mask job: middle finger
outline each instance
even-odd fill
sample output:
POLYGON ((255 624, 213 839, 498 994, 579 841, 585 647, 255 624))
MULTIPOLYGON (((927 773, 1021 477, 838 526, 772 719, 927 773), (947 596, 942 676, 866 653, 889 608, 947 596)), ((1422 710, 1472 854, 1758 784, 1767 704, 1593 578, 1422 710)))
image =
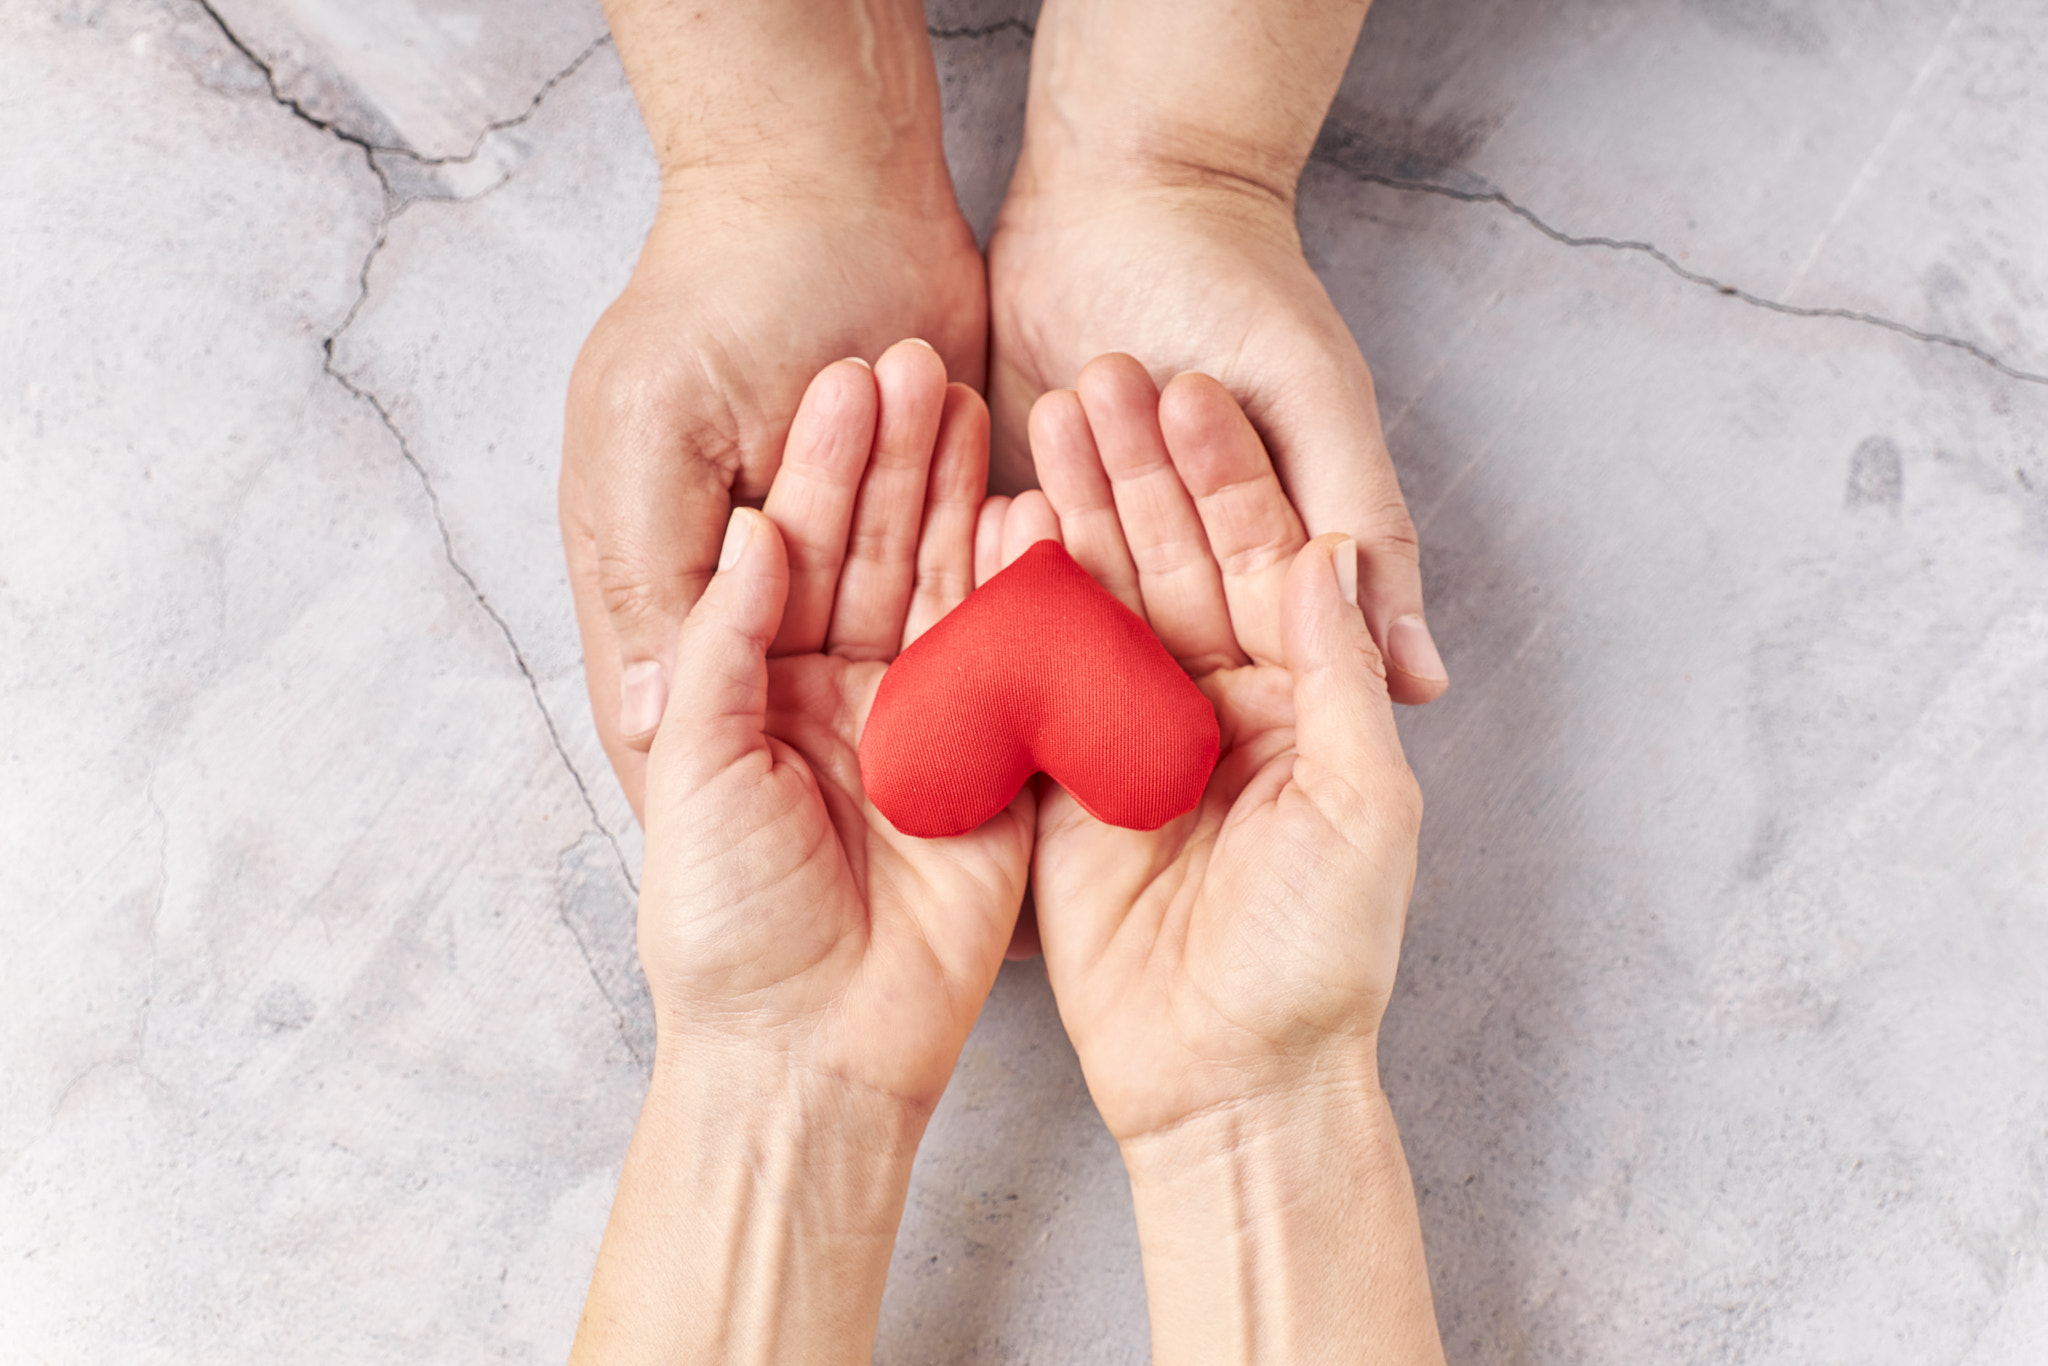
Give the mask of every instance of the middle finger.
POLYGON ((1109 480, 1130 553, 1136 565, 1145 614, 1166 649, 1192 674, 1246 663, 1233 632, 1220 573, 1193 502, 1168 454, 1158 421, 1159 394, 1142 365, 1127 355, 1113 354, 1092 360, 1079 377, 1077 389, 1109 480))
POLYGON ((899 651, 913 591, 919 530, 925 510, 926 483, 946 394, 946 368, 934 349, 919 340, 893 345, 875 364, 880 406, 874 446, 860 489, 825 644, 826 652, 857 660, 888 660, 899 651))

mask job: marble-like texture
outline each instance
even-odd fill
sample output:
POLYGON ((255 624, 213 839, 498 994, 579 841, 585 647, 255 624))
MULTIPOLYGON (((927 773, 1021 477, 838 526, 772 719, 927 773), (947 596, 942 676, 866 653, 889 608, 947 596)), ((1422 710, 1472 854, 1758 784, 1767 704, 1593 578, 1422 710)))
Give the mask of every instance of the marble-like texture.
MULTIPOLYGON (((1412 926, 1383 1061, 1419 1186, 1441 1319, 1454 1362, 2034 1363, 2048 1358, 2048 246, 2048 15, 2028 1, 1381 0, 1301 194, 1304 239, 1374 365, 1455 690, 1402 725, 1430 804, 1412 926)), ((562 385, 581 337, 628 272, 654 191, 646 139, 590 0, 0 0, 0 1130, 0 1358, 10 1362, 561 1359, 571 1334, 652 1043, 630 932, 637 836, 590 729, 551 505, 562 385)), ((1034 966, 1007 968, 922 1153, 876 1351, 878 1361, 1143 1361, 1146 1336, 1127 1192, 1034 966)), ((985 229, 1016 151, 1031 10, 997 0, 931 4, 962 205, 985 229)))

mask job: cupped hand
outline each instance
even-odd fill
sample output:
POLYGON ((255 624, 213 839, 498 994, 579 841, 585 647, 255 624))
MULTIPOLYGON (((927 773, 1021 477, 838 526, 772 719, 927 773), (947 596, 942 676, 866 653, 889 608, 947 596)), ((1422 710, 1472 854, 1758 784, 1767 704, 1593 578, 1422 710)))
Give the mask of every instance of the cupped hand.
POLYGON ((975 241, 942 181, 915 194, 832 189, 823 175, 801 192, 726 186, 709 174, 671 179, 631 282, 594 328, 577 361, 569 389, 559 510, 598 731, 631 804, 640 812, 647 750, 679 664, 675 646, 685 616, 710 577, 733 504, 759 504, 779 466, 799 399, 822 367, 844 356, 872 359, 898 337, 923 337, 937 348, 954 380, 982 384, 986 323, 984 275, 975 241))
POLYGON ((868 367, 848 360, 826 367, 804 396, 762 511, 734 510, 712 578, 683 624, 667 706, 649 756, 645 816, 648 837, 639 926, 641 954, 656 1007, 660 1046, 700 1058, 710 1049, 762 1050, 827 1079, 927 1110, 936 1102, 1002 960, 1022 898, 1034 828, 1034 794, 1027 788, 1005 812, 967 836, 927 841, 901 835, 864 798, 856 748, 886 663, 971 591, 975 531, 986 475, 987 411, 972 389, 946 384, 944 367, 929 346, 906 341, 868 367))
POLYGON ((1129 165, 1110 175, 1082 175, 1068 165, 1034 166, 1028 149, 988 247, 991 318, 990 396, 998 483, 1018 484, 1029 473, 1026 418, 1041 393, 1074 385, 1085 361, 1118 350, 1141 356, 1157 379, 1192 370, 1212 375, 1240 402, 1269 449, 1288 493, 1312 534, 1343 532, 1359 546, 1361 608, 1389 666, 1389 692, 1400 703, 1426 703, 1443 693, 1449 680, 1425 622, 1417 540, 1380 427, 1372 379, 1357 344, 1303 255, 1290 202, 1249 182, 1191 175, 1165 183, 1129 165))
POLYGON ((1250 423, 1217 382, 1197 374, 1178 377, 1160 395, 1136 360, 1109 355, 1082 370, 1078 389, 1044 396, 1030 421, 1042 492, 1017 497, 981 541, 1010 555, 1051 534, 1106 588, 1145 618, 1217 708, 1223 753, 1199 808, 1154 832, 1105 826, 1047 779, 1043 783, 1033 873, 1039 932, 1058 1005, 1105 1123, 1121 1142, 1164 1131, 1197 1114, 1322 1086, 1377 1087, 1376 1030, 1393 984, 1414 868, 1421 796, 1401 752, 1379 655, 1356 603, 1360 569, 1353 543, 1335 534, 1308 540, 1250 423))

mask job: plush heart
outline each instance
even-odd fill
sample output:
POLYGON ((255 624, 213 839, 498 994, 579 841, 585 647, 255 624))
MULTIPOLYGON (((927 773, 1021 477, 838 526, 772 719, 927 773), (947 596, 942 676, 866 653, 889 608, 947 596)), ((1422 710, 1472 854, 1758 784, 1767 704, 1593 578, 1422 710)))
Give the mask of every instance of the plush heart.
POLYGON ((1154 829, 1197 805, 1218 757, 1219 733, 1212 706, 1143 621, 1094 582, 1055 540, 1036 543, 905 650, 882 678, 858 750, 868 799, 903 833, 934 839, 972 830, 1005 808, 1032 773, 1046 771, 1098 819, 1132 829, 1154 829))

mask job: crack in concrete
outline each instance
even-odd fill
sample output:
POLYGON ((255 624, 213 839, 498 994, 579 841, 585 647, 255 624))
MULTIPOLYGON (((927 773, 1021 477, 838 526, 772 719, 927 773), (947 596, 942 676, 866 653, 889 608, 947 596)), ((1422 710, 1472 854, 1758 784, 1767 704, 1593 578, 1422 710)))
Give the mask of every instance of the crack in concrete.
MULTIPOLYGON (((373 391, 357 384, 333 365, 333 345, 340 332, 323 340, 323 371, 343 389, 369 407, 389 433, 402 458, 416 476, 427 499, 440 538, 446 563, 465 585, 474 601, 500 632, 536 706, 554 750, 572 780, 592 825, 611 849, 622 877, 637 895, 638 889, 618 840, 601 817, 585 781, 568 752, 530 666, 511 627, 458 556, 434 482, 382 401, 373 391)), ((567 916, 565 908, 557 904, 557 916, 575 944, 594 985, 613 1012, 623 1038, 628 1025, 623 1007, 605 984, 588 943, 567 916)))
POLYGON ((1551 240, 1571 248, 1594 248, 1646 256, 1682 280, 1760 309, 1791 317, 1841 320, 1881 329, 1927 345, 1946 347, 1962 353, 2009 378, 2025 383, 2048 385, 2048 375, 2020 368, 1975 342, 1953 335, 1927 331, 1881 315, 1842 307, 1797 305, 1770 298, 1688 268, 1654 243, 1596 235, 1579 235, 1560 230, 1498 189, 1466 190, 1434 182, 1393 176, 1348 165, 1342 157, 1319 147, 1311 158, 1360 181, 1403 192, 1429 194, 1464 203, 1496 206, 1519 218, 1551 240))
MULTIPOLYGON (((1879 314, 1834 306, 1797 305, 1774 299, 1693 270, 1651 242, 1565 232, 1496 188, 1469 190, 1357 168, 1319 145, 1310 158, 1362 181, 1404 192, 1431 194, 1465 203, 1494 205, 1516 216, 1553 241, 1575 249, 1587 247, 1645 255, 1679 278, 1760 309, 1791 317, 1841 320, 1878 328, 1921 343, 1956 350, 2017 381, 2048 386, 2048 373, 2025 370, 1968 338, 1925 330, 1879 314)), ((388 175, 378 161, 379 156, 399 157, 429 168, 473 162, 491 136, 529 122, 558 83, 569 78, 612 38, 608 32, 592 40, 569 64, 546 80, 520 113, 485 125, 466 154, 427 158, 406 148, 375 143, 309 111, 299 101, 284 94, 271 67, 234 32, 210 0, 195 0, 231 46, 263 74, 273 101, 313 127, 361 150, 389 200, 394 194, 388 175)), ((926 28, 933 40, 975 40, 1008 30, 1033 38, 1036 26, 1022 19, 1011 18, 974 26, 926 28)), ((382 231, 372 255, 383 245, 382 231)), ((360 297, 348 318, 362 305, 360 297)))
POLYGON ((372 141, 310 111, 300 101, 284 93, 272 65, 252 49, 225 20, 211 0, 194 0, 229 44, 264 76, 272 101, 312 127, 362 151, 388 194, 393 192, 388 176, 377 162, 378 157, 400 158, 422 167, 462 166, 474 161, 492 136, 528 123, 559 84, 573 76, 597 51, 613 42, 608 30, 592 40, 569 63, 542 83, 519 113, 485 123, 467 152, 442 156, 426 156, 408 147, 372 141))
POLYGON ((1015 17, 982 25, 946 28, 927 26, 928 37, 935 40, 969 40, 985 38, 1006 30, 1013 30, 1028 38, 1035 36, 1035 26, 1029 22, 1015 17))
MULTIPOLYGON (((421 485, 441 541, 445 561, 502 636, 537 708, 554 751, 573 782, 593 827, 610 848, 623 880, 637 896, 639 888, 617 837, 600 814, 586 780, 570 754, 513 629, 460 558, 434 482, 380 397, 335 367, 335 344, 354 322, 369 297, 371 269, 388 240, 389 228, 403 207, 394 207, 395 191, 378 158, 385 155, 403 157, 423 165, 452 165, 475 158, 491 135, 528 122, 555 88, 581 68, 594 53, 611 41, 609 32, 594 40, 539 88, 521 113, 487 124, 468 153, 461 157, 423 158, 407 149, 378 145, 306 109, 300 102, 282 93, 273 68, 241 39, 209 0, 195 0, 228 43, 263 75, 273 102, 309 126, 363 152, 367 168, 383 190, 384 204, 375 239, 358 268, 358 294, 340 323, 321 340, 323 373, 374 413, 421 485)), ((607 987, 589 945, 558 904, 556 915, 573 940, 594 985, 613 1013, 622 1038, 635 1055, 624 1008, 607 987)))
POLYGON ((521 126, 534 117, 548 97, 557 86, 574 75, 598 51, 613 42, 608 30, 594 39, 563 68, 552 75, 536 90, 525 109, 516 115, 492 121, 484 125, 466 153, 439 157, 426 157, 406 148, 380 147, 374 149, 377 154, 402 157, 420 166, 437 167, 467 164, 475 160, 489 139, 496 134, 521 126))
POLYGON ((369 168, 382 187, 388 200, 393 192, 390 181, 376 159, 379 152, 399 149, 385 149, 363 137, 313 113, 296 99, 284 94, 272 65, 257 54, 232 28, 210 0, 194 0, 227 42, 263 76, 273 102, 310 126, 362 151, 369 168))

